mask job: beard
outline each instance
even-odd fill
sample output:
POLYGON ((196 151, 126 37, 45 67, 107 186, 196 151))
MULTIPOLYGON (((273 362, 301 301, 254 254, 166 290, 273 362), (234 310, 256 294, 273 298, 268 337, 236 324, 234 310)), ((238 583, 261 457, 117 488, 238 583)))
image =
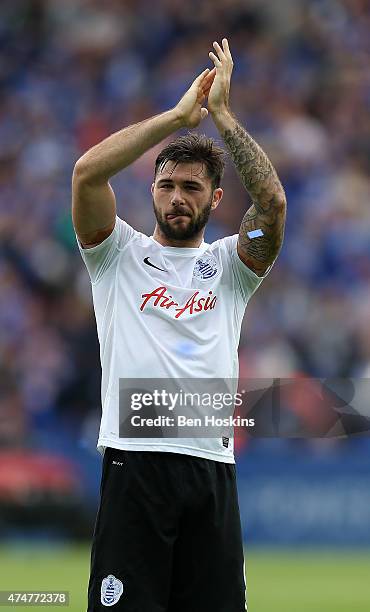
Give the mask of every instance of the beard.
MULTIPOLYGON (((167 221, 165 215, 161 214, 156 207, 154 200, 153 201, 153 208, 157 223, 161 231, 166 238, 174 240, 188 240, 197 236, 203 229, 207 223, 211 212, 212 198, 206 204, 196 217, 192 217, 187 214, 185 214, 190 220, 185 227, 173 225, 167 221)), ((181 210, 177 209, 174 209, 173 214, 181 214, 181 210)))

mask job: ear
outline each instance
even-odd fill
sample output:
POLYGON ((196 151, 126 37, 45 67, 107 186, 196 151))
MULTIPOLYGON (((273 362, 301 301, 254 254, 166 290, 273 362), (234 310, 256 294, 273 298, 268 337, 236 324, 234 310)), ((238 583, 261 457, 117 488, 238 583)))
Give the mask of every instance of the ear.
POLYGON ((153 196, 154 189, 154 185, 156 184, 152 183, 151 186, 151 193, 153 196))
POLYGON ((211 207, 212 210, 215 210, 219 204, 222 198, 223 194, 223 189, 221 188, 216 188, 213 193, 213 197, 211 207))

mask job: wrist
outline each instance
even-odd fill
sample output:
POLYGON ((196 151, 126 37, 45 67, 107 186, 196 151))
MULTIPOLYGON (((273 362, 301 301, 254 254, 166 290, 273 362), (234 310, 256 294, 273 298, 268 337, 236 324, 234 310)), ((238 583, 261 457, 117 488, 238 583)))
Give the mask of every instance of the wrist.
POLYGON ((178 106, 177 104, 174 108, 169 111, 169 113, 171 113, 173 122, 175 127, 176 128, 173 129, 178 130, 182 128, 187 127, 186 121, 184 115, 178 106))
POLYGON ((208 107, 209 111, 213 118, 218 118, 220 119, 225 118, 231 116, 231 112, 228 106, 224 105, 223 105, 213 109, 208 107))
POLYGON ((224 128, 228 129, 234 124, 235 120, 228 106, 224 106, 213 110, 209 109, 211 115, 214 122, 218 128, 224 128))

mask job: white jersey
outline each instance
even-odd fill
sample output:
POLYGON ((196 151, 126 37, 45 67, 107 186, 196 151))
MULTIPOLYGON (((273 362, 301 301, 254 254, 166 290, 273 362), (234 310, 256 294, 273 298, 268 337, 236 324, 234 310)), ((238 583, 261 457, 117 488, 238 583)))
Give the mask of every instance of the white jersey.
POLYGON ((117 216, 115 226, 110 236, 97 246, 84 249, 77 243, 90 276, 100 349, 102 372, 102 417, 97 448, 102 452, 105 447, 130 450, 144 450, 181 453, 234 464, 233 439, 225 446, 222 438, 119 438, 119 379, 148 378, 184 379, 195 378, 238 379, 238 346, 242 321, 247 302, 263 279, 250 270, 240 259, 237 253, 237 235, 227 237, 210 244, 202 243, 199 248, 164 247, 154 239, 135 230, 117 216))

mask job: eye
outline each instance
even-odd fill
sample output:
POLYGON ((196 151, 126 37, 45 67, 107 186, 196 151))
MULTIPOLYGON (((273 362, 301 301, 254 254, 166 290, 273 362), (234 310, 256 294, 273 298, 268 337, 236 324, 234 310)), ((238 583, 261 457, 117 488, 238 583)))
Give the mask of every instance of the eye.
POLYGON ((166 189, 171 187, 171 185, 169 184, 163 184, 158 188, 162 189, 166 189))

